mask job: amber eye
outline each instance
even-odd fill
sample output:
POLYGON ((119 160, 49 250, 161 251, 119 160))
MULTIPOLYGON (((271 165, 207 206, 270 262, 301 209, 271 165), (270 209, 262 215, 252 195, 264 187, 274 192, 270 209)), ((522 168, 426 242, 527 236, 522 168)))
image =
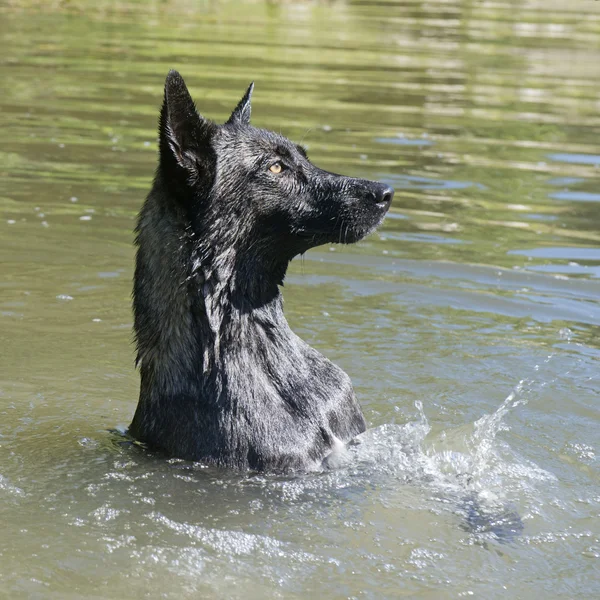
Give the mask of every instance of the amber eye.
POLYGON ((281 173, 283 169, 281 164, 279 163, 273 163, 275 164, 271 165, 269 169, 272 173, 277 174, 281 173))

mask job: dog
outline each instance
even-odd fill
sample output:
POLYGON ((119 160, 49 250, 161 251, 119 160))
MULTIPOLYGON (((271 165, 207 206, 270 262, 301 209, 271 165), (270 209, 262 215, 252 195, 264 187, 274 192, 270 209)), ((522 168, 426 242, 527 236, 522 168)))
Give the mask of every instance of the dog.
POLYGON ((394 195, 393 189, 381 183, 342 176, 319 169, 310 162, 304 149, 281 135, 250 126, 252 83, 226 123, 220 126, 200 115, 179 72, 168 72, 159 122, 159 162, 152 188, 140 212, 136 229, 137 251, 133 295, 134 327, 141 381, 139 402, 128 433, 146 446, 171 456, 214 466, 268 472, 304 472, 322 469, 329 456, 367 428, 348 375, 292 332, 284 316, 281 289, 289 262, 296 256, 325 243, 355 243, 376 229, 382 222, 394 195))

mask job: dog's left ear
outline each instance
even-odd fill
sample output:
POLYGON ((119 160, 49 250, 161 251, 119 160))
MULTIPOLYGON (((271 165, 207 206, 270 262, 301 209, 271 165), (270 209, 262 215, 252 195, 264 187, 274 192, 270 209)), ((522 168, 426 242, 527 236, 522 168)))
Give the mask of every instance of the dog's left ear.
POLYGON ((234 124, 234 123, 246 125, 250 124, 251 108, 251 98, 254 87, 254 81, 249 86, 245 94, 234 110, 226 124, 234 124))

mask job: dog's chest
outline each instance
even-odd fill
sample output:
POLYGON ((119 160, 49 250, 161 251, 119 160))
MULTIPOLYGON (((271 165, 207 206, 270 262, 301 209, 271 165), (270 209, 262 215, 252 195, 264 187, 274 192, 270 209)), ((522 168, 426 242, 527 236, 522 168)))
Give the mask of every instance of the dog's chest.
POLYGON ((276 329, 256 327, 249 339, 224 355, 225 383, 232 408, 239 416, 244 416, 265 433, 281 430, 281 435, 291 437, 290 430, 303 436, 303 430, 320 428, 336 436, 345 437, 346 426, 342 421, 354 418, 355 401, 351 383, 347 374, 291 332, 287 324, 276 329))

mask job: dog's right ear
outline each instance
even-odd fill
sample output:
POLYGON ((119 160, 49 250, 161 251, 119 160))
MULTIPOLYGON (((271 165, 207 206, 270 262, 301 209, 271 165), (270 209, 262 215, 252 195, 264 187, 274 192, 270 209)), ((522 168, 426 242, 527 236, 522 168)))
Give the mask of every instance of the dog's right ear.
POLYGON ((175 158, 178 164, 194 176, 202 169, 202 162, 212 154, 210 140, 216 126, 210 121, 204 118, 198 113, 184 81, 180 74, 172 69, 166 77, 163 105, 161 111, 159 129, 161 159, 167 160, 171 157, 175 158))

